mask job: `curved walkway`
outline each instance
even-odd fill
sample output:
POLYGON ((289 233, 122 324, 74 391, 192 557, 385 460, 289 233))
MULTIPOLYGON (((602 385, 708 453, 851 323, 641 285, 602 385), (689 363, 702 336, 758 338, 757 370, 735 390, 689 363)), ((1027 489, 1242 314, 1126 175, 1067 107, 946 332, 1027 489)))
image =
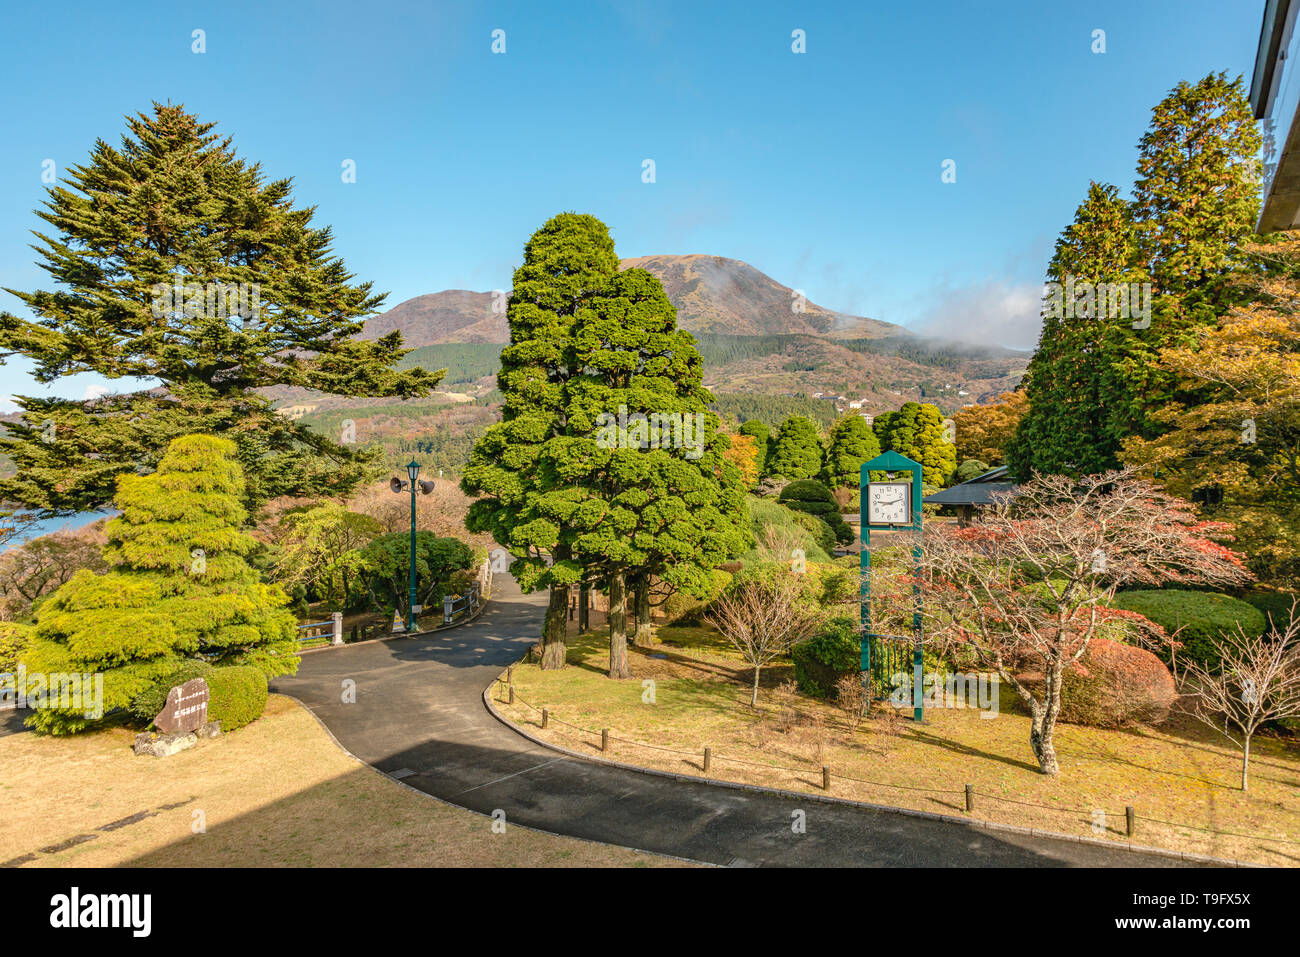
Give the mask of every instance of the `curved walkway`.
POLYGON ((518 660, 540 632, 546 595, 521 595, 513 580, 502 574, 495 579, 493 599, 477 620, 441 634, 360 644, 304 657, 297 676, 277 679, 272 688, 303 700, 352 754, 409 785, 455 805, 486 814, 504 810, 506 821, 556 833, 721 865, 754 866, 1179 866, 1176 858, 930 820, 856 807, 670 779, 565 756, 532 742, 498 721, 485 710, 482 693, 505 666, 518 660), (790 826, 796 809, 806 814, 806 833, 795 834, 790 826), (355 681, 355 703, 343 703, 347 681, 355 681))

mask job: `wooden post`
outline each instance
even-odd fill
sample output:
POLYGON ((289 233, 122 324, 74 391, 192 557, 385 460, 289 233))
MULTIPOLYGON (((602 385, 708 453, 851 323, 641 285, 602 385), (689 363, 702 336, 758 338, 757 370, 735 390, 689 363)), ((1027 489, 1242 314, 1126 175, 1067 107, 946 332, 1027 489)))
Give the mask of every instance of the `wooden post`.
POLYGON ((548 726, 549 718, 549 709, 543 708, 542 713, 541 728, 545 730, 548 726))
POLYGON ((1126 806, 1126 830, 1127 836, 1132 837, 1135 831, 1135 808, 1132 806, 1126 806))
POLYGON ((969 784, 965 784, 965 809, 968 814, 974 810, 974 792, 973 785, 969 784))
POLYGON ((823 790, 830 790, 830 771, 828 766, 822 766, 822 784, 823 790))
POLYGON ((513 665, 507 667, 507 683, 513 683, 513 665))
POLYGON ((601 751, 604 752, 608 751, 609 741, 609 728, 604 728, 601 733, 602 740, 601 745, 601 751))
POLYGON ((515 688, 513 684, 509 684, 509 698, 508 703, 512 706, 515 702, 515 688))
POLYGON ((705 747, 703 754, 703 770, 706 774, 710 770, 711 760, 711 748, 705 747))

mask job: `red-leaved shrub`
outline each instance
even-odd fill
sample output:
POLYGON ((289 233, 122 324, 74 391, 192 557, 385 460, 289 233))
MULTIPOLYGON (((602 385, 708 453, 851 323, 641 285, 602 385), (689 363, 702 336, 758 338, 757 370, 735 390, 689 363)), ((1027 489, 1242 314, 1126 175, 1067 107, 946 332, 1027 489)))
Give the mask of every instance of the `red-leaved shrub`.
POLYGON ((1175 684, 1168 668, 1156 655, 1144 649, 1103 638, 1093 638, 1081 660, 1063 673, 1061 720, 1077 724, 1113 728, 1141 723, 1157 724, 1165 719, 1177 695, 1175 684))

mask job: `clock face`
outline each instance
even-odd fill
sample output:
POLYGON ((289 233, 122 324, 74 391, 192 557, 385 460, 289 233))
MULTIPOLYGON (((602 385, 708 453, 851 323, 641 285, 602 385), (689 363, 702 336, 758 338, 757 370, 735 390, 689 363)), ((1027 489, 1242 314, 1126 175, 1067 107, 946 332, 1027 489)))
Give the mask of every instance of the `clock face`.
POLYGON ((889 482, 868 484, 867 509, 867 522, 872 525, 907 525, 911 523, 911 511, 910 507, 911 483, 889 482))

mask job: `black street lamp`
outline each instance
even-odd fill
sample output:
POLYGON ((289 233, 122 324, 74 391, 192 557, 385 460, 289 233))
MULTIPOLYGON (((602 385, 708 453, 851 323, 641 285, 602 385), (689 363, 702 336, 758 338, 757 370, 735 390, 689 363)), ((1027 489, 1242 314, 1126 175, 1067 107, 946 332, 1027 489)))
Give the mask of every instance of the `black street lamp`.
POLYGON ((434 489, 436 483, 427 481, 422 482, 418 480, 420 465, 413 459, 406 468, 409 481, 404 481, 394 476, 390 481, 390 489, 395 493, 400 493, 409 488, 411 497, 410 526, 408 613, 406 627, 408 633, 415 632, 415 609, 417 593, 416 576, 416 493, 417 487, 422 494, 430 494, 434 489))

